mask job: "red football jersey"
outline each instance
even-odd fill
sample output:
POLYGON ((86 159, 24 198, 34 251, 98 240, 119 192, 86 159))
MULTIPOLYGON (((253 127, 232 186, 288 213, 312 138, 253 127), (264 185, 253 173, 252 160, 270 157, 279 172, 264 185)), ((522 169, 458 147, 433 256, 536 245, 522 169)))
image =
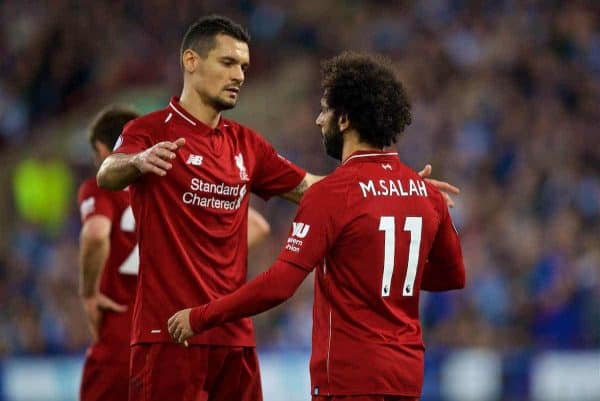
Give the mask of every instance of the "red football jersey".
POLYGON ((79 189, 78 200, 82 222, 86 221, 93 216, 99 215, 104 216, 111 220, 110 245, 109 255, 102 272, 100 279, 100 291, 118 303, 128 305, 128 311, 121 313, 108 311, 104 313, 100 328, 99 339, 89 350, 95 358, 100 359, 118 360, 127 363, 129 359, 129 341, 131 329, 131 322, 135 296, 138 265, 138 252, 136 244, 135 222, 130 204, 130 196, 127 190, 114 192, 101 189, 97 186, 95 178, 90 178, 83 182, 79 189))
POLYGON ((435 274, 436 269, 464 269, 461 248, 444 200, 439 191, 422 180, 418 174, 400 162, 397 153, 355 152, 332 174, 310 188, 303 198, 289 237, 279 259, 309 271, 316 268, 311 377, 313 395, 385 394, 419 396, 421 392, 424 366, 424 350, 418 312, 419 292, 424 266, 428 263, 428 274, 435 274))
MULTIPOLYGON (((264 198, 291 191, 302 181, 305 172, 277 154, 271 145, 255 132, 235 122, 222 118, 214 130, 195 118, 180 106, 177 98, 173 98, 168 107, 132 121, 125 128, 114 152, 129 154, 142 151, 161 141, 174 141, 180 137, 186 138, 186 144, 178 151, 171 170, 163 177, 147 173, 131 185, 133 211, 137 222, 140 251, 140 274, 134 314, 132 344, 144 342, 173 342, 167 331, 167 319, 178 310, 205 303, 234 291, 247 281, 247 217, 250 191, 264 198)), ((191 343, 237 346, 253 346, 255 342, 251 319, 242 319, 207 331, 191 339, 191 343)))

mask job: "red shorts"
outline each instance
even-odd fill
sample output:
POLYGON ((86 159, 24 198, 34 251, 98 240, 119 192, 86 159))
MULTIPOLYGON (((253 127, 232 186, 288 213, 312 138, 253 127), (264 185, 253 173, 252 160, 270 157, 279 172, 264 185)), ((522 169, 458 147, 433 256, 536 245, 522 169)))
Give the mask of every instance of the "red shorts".
POLYGON ((112 363, 111 364, 100 362, 88 357, 85 361, 84 365, 80 390, 80 401, 102 401, 106 400, 117 401, 128 401, 129 374, 129 365, 125 363, 118 364, 112 363))
POLYGON ((390 395, 362 395, 358 396, 313 396, 311 401, 418 401, 420 398, 416 397, 394 396, 390 395))
POLYGON ((132 347, 131 354, 129 392, 129 401, 251 401, 262 401, 262 394, 257 354, 254 347, 239 347, 192 345, 188 347, 172 343, 155 343, 153 344, 139 344, 132 347))

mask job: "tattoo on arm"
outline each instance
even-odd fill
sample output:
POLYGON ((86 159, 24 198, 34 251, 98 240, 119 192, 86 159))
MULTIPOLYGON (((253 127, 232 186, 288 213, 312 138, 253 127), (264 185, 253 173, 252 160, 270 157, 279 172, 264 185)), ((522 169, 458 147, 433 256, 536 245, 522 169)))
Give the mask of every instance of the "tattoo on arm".
POLYGON ((308 173, 307 173, 303 179, 297 187, 290 191, 282 195, 283 198, 295 203, 300 203, 300 201, 307 189, 324 178, 326 176, 320 176, 308 173))
POLYGON ((297 186, 297 187, 290 191, 284 194, 283 197, 284 198, 295 203, 299 203, 301 198, 308 188, 309 187, 308 182, 306 176, 297 186))
POLYGON ((301 182, 291 193, 300 197, 305 193, 308 188, 308 183, 306 178, 304 178, 301 182))

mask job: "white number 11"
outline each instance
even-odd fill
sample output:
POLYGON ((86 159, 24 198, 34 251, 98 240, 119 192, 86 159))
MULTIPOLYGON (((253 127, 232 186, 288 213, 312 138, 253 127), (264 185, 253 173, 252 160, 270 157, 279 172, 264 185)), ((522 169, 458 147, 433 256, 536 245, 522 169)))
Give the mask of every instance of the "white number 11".
MULTIPOLYGON (((408 265, 403 287, 403 296, 413 296, 413 291, 414 283, 416 276, 419 258, 420 247, 422 228, 422 217, 407 217, 405 221, 404 231, 409 231, 411 234, 408 256, 408 265)), ((395 217, 391 216, 382 216, 380 219, 379 231, 384 231, 385 236, 384 241, 384 265, 381 292, 381 297, 388 297, 391 291, 390 287, 394 269, 395 249, 395 217)))

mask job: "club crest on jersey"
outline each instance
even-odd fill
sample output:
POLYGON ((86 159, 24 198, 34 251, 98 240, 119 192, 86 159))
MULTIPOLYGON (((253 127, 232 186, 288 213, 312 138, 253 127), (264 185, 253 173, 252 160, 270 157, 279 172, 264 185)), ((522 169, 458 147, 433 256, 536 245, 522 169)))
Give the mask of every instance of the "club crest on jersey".
POLYGON ((294 236, 298 238, 305 238, 310 228, 310 225, 302 223, 293 222, 292 225, 292 236, 294 236))
POLYGON ((186 164, 190 164, 195 166, 199 166, 202 164, 203 160, 203 156, 192 154, 190 154, 186 162, 186 164))
POLYGON ((239 170, 240 174, 240 179, 244 181, 249 181, 249 177, 244 163, 243 155, 240 153, 234 156, 234 157, 236 165, 239 170))

